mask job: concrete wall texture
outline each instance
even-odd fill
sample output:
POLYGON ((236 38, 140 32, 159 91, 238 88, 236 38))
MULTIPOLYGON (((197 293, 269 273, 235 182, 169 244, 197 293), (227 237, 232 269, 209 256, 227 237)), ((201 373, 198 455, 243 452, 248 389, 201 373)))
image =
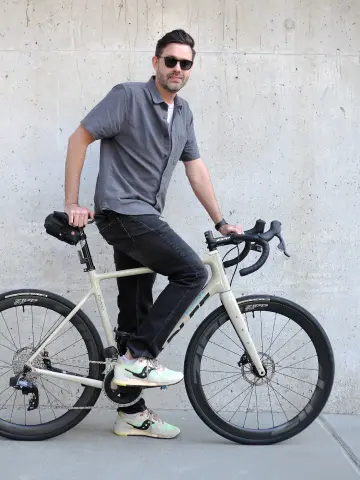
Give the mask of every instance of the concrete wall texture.
MULTIPOLYGON (((336 383, 326 411, 360 413, 360 377, 359 286, 358 236, 360 81, 360 3, 356 0, 181 0, 2 0, 0 7, 0 154, 1 176, 0 203, 0 291, 24 287, 35 287, 52 291, 78 301, 89 284, 74 249, 46 235, 42 224, 47 214, 63 207, 64 165, 68 138, 86 112, 116 84, 126 80, 146 81, 152 73, 151 59, 157 39, 172 28, 184 28, 194 36, 198 53, 192 77, 182 93, 192 107, 202 157, 210 169, 217 196, 227 220, 251 227, 257 218, 281 220, 291 257, 288 261, 273 245, 269 260, 261 271, 243 279, 235 276, 234 293, 266 293, 284 296, 301 304, 315 315, 325 328, 333 345, 336 363, 336 383)), ((165 214, 166 219, 201 255, 205 252, 203 232, 213 226, 187 182, 180 164, 171 183, 165 214)), ((219 302, 214 298, 200 311, 163 354, 162 361, 181 369, 187 343, 195 327, 219 302)), ((91 207, 98 165, 98 142, 89 148, 81 183, 81 203, 91 207)), ((189 407, 183 384, 166 391, 151 392, 152 405, 172 408, 189 407)), ((113 269, 111 250, 102 240, 93 226, 87 232, 96 265, 102 270, 113 269)), ((116 282, 108 281, 104 286, 109 312, 114 324, 116 320, 116 282)), ((96 325, 101 325, 93 303, 84 308, 96 325)), ((165 279, 157 279, 155 294, 165 286, 165 279)))

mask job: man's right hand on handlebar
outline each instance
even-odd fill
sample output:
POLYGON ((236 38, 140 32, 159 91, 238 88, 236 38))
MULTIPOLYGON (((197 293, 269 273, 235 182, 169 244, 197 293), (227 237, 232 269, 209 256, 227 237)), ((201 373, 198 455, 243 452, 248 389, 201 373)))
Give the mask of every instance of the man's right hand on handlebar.
POLYGON ((69 218, 69 224, 75 227, 85 227, 88 223, 89 218, 93 220, 95 215, 95 213, 91 210, 86 207, 82 207, 76 203, 70 203, 65 205, 65 211, 69 218))

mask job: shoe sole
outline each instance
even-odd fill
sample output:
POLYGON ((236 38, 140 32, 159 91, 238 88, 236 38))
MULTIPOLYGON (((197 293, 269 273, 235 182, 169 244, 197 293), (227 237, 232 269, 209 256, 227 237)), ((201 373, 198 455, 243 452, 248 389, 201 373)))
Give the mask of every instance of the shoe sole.
POLYGON ((133 436, 142 436, 151 438, 164 439, 173 439, 177 437, 180 433, 180 432, 176 435, 172 437, 167 437, 154 434, 150 434, 146 432, 139 431, 133 432, 127 432, 125 433, 113 431, 114 434, 118 436, 124 436, 122 437, 133 436))
POLYGON ((140 386, 144 388, 150 388, 167 386, 171 386, 180 383, 183 379, 182 377, 181 379, 175 382, 164 384, 158 384, 154 382, 150 382, 145 380, 137 379, 129 379, 119 380, 113 379, 112 382, 116 384, 118 386, 129 387, 134 386, 140 386))

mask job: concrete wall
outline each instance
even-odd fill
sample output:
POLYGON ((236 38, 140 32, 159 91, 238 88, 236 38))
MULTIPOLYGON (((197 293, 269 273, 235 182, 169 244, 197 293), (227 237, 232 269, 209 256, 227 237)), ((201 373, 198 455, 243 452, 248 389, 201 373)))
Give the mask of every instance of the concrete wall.
MULTIPOLYGON (((218 198, 227 219, 251 227, 257 218, 281 220, 291 256, 288 261, 273 248, 269 261, 259 273, 245 279, 236 278, 234 289, 237 295, 250 292, 283 295, 305 306, 321 321, 332 341, 337 364, 336 381, 327 411, 360 413, 360 364, 358 239, 360 68, 360 3, 355 0, 259 0, 255 2, 244 0, 52 0, 2 0, 0 10, 0 153, 1 175, 0 204, 0 291, 23 287, 36 287, 54 291, 75 301, 80 299, 88 284, 74 249, 46 235, 42 226, 45 216, 55 209, 62 209, 64 164, 68 137, 88 110, 105 95, 114 84, 129 80, 146 81, 152 73, 151 60, 157 38, 170 29, 183 27, 194 36, 198 53, 192 79, 182 93, 192 106, 202 156, 210 169, 218 198)), ((204 231, 213 226, 194 196, 179 165, 172 182, 165 214, 168 220, 201 255, 204 251, 204 231)), ((163 355, 163 361, 181 369, 187 343, 195 327, 218 302, 214 300, 206 305, 163 355)), ((81 185, 81 203, 91 206, 98 162, 98 143, 89 149, 81 185)), ((183 385, 167 391, 150 393, 154 406, 175 408, 189 405, 183 385)), ((96 264, 104 270, 112 269, 112 254, 92 226, 88 228, 89 239, 96 264)), ((115 282, 104 283, 112 320, 116 319, 115 282)), ((100 325, 92 304, 84 310, 100 325)), ((166 283, 160 278, 156 285, 156 294, 166 283)))

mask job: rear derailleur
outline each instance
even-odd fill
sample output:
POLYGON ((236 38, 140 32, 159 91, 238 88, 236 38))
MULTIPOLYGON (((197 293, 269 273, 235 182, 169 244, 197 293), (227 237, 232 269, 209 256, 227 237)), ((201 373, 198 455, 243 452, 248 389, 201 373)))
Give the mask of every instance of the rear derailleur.
POLYGON ((25 379, 23 374, 20 374, 10 378, 10 387, 16 388, 14 390, 19 390, 25 395, 31 395, 28 406, 27 411, 31 411, 37 409, 39 405, 39 395, 37 386, 32 382, 25 379))

